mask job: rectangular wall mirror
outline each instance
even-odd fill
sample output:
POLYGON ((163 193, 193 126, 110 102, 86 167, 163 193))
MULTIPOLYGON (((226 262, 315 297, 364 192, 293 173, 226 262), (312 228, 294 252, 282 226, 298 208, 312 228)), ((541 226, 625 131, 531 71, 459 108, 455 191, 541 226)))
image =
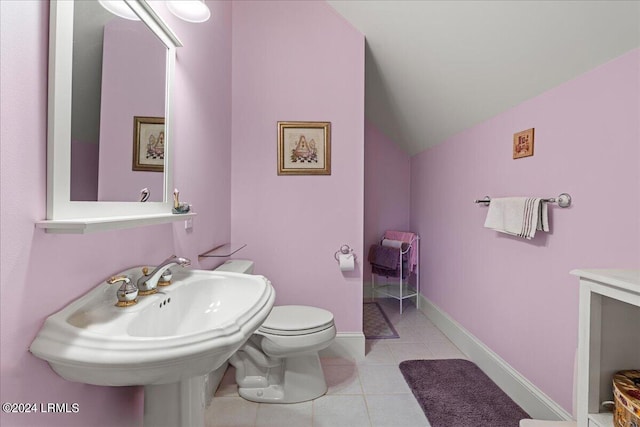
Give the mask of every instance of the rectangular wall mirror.
POLYGON ((171 151, 172 145, 171 96, 176 50, 181 44, 175 34, 144 0, 125 0, 123 4, 133 19, 125 19, 104 9, 97 0, 53 1, 50 6, 47 205, 47 223, 54 221, 95 221, 101 218, 112 222, 117 218, 171 215, 172 189, 171 151), (150 194, 147 202, 141 202, 141 191, 146 188, 150 194))
POLYGON ((140 190, 147 187, 150 195, 148 202, 164 202, 164 134, 167 48, 142 21, 127 19, 113 14, 96 1, 76 1, 74 7, 72 71, 70 201, 102 201, 135 202, 140 200, 140 190))

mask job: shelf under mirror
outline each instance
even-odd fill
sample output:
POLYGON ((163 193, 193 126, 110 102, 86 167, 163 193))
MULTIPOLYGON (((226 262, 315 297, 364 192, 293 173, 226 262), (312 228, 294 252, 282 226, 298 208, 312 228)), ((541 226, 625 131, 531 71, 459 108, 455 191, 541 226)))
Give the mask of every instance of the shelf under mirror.
POLYGON ((73 234, 84 234, 92 232, 127 228, 181 221, 194 217, 197 213, 175 214, 170 214, 162 213, 153 215, 139 215, 96 218, 65 219, 61 220, 44 220, 36 222, 36 228, 45 229, 47 233, 73 234))

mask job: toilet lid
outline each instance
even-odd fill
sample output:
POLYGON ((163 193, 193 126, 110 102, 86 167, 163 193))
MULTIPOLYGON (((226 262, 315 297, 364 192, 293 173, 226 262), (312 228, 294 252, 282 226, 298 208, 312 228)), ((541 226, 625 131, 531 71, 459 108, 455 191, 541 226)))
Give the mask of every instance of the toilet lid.
POLYGON ((324 330, 330 327, 334 324, 333 314, 326 310, 316 307, 289 305, 287 306, 274 306, 267 318, 259 329, 260 332, 268 333, 276 335, 299 335, 312 333, 324 330))

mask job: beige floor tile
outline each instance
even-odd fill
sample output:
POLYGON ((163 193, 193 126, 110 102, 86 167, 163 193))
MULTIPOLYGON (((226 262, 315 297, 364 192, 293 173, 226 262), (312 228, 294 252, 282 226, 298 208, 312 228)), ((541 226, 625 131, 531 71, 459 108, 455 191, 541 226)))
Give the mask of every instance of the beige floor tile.
POLYGON ((373 427, 429 427, 430 425, 418 403, 412 394, 399 394, 395 395, 369 395, 365 396, 371 423, 373 427))
POLYGON ((365 359, 359 362, 360 365, 383 364, 392 364, 395 360, 387 344, 396 340, 394 339, 385 339, 383 340, 366 340, 365 345, 365 359))
POLYGON ((403 343, 399 342, 388 345, 396 363, 399 363, 406 360, 427 359, 431 359, 435 357, 430 350, 427 343, 403 343))
POLYGON ((450 340, 438 329, 433 325, 425 326, 422 332, 424 334, 426 342, 450 342, 450 340))
POLYGON ((355 363, 353 359, 349 359, 340 357, 321 357, 320 360, 323 367, 327 366, 336 365, 351 365, 355 363))
POLYGON ((257 411, 259 404, 247 401, 240 397, 215 397, 207 408, 205 414, 205 423, 206 427, 253 427, 256 422, 257 411))
POLYGON ((353 364, 351 365, 336 365, 324 366, 323 369, 328 388, 327 394, 363 394, 358 375, 357 365, 353 364))
POLYGON ((360 395, 326 395, 313 401, 313 427, 367 427, 371 425, 370 423, 364 396, 360 395))
POLYGON ((392 365, 359 365, 358 368, 361 384, 365 394, 385 394, 410 393, 410 390, 396 363, 392 365))
POLYGON ((431 331, 424 330, 417 326, 399 326, 395 328, 400 337, 393 342, 419 342, 426 343, 428 340, 428 335, 431 331))
POLYGON ((313 402, 309 401, 295 404, 260 404, 257 413, 256 427, 312 427, 313 402))
POLYGON ((453 343, 449 342, 431 342, 427 344, 429 349, 434 356, 434 358, 441 359, 451 359, 451 358, 468 359, 453 343))

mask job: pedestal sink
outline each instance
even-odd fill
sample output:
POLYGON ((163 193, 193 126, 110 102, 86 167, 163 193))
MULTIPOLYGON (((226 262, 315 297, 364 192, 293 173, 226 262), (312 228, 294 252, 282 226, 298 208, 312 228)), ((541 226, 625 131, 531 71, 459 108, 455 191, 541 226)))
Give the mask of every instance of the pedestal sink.
MULTIPOLYGON (((172 285, 160 288, 157 294, 138 297, 138 304, 127 307, 115 307, 117 286, 104 282, 47 319, 30 347, 31 352, 36 356, 47 361, 54 371, 67 380, 97 385, 112 386, 141 385, 145 387, 145 426, 204 426, 204 401, 203 376, 221 366, 260 326, 268 315, 274 303, 275 293, 270 283, 265 277, 226 272, 194 270, 176 270, 173 274, 172 285)), ((119 273, 131 276, 133 283, 141 276, 141 266, 119 273)))

